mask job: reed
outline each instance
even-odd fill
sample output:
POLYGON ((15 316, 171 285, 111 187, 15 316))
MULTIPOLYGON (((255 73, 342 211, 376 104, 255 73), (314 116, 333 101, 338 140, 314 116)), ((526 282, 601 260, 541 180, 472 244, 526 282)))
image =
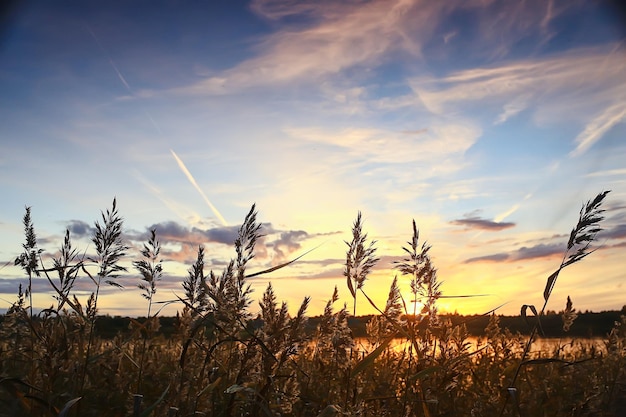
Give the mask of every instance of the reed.
MULTIPOLYGON (((600 228, 606 191, 585 204, 569 237, 561 264, 546 280, 542 309, 524 304, 522 314, 534 328, 528 339, 501 327, 498 316, 492 310, 484 336, 477 345, 470 340, 464 324, 454 325, 438 315, 438 301, 445 296, 427 242, 421 242, 416 222, 396 264, 385 306, 378 306, 367 293, 365 283, 377 262, 375 241, 368 240, 360 212, 352 226, 352 240, 347 243, 344 275, 353 306, 338 305, 340 288, 334 288, 315 329, 308 327, 307 311, 311 300, 305 296, 294 316, 270 283, 260 297, 258 314, 253 314, 250 278, 267 274, 296 262, 297 258, 263 271, 248 271, 263 232, 254 204, 238 230, 233 256, 222 271, 206 271, 204 246, 198 246, 197 256, 181 285, 182 293, 174 300, 155 299, 163 271, 157 230, 153 230, 135 259, 126 259, 130 248, 123 242, 123 224, 115 201, 95 225, 93 256, 83 255, 74 247, 68 230, 56 256, 44 256, 38 245, 29 207, 23 219, 26 240, 16 261, 28 278, 27 288, 18 287, 16 299, 0 323, 0 416, 226 416, 441 416, 613 416, 622 415, 626 407, 626 317, 616 324, 600 347, 572 338, 548 350, 532 349, 541 330, 541 322, 560 271, 588 257, 600 228), (106 284, 122 289, 117 280, 130 260, 137 273, 139 295, 148 303, 146 320, 131 320, 131 331, 106 340, 97 331, 99 293, 106 284), (355 339, 348 323, 357 311, 357 301, 368 303, 379 312, 366 324, 367 338, 355 339), (48 284, 53 295, 51 306, 36 314, 32 307, 33 283, 37 278, 48 284), (167 339, 159 332, 160 306, 177 302, 176 332, 167 339), (92 283, 91 295, 84 301, 74 286, 78 279, 92 283), (404 300, 398 286, 406 279, 411 287, 411 300, 404 300), (417 310, 415 301, 425 306, 417 310)), ((562 313, 565 329, 576 325, 576 311, 569 297, 562 313)))

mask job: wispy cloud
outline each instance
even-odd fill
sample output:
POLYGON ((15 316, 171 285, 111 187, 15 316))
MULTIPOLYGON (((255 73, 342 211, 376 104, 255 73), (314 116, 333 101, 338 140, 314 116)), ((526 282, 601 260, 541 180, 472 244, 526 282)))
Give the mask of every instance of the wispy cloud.
POLYGON ((510 118, 516 115, 524 110, 528 107, 528 103, 529 97, 526 95, 514 98, 511 102, 505 104, 502 113, 498 117, 494 123, 495 125, 501 124, 505 122, 510 118))
POLYGON ((625 51, 621 48, 612 47, 578 49, 565 54, 544 58, 516 61, 490 67, 459 71, 441 78, 416 78, 412 80, 413 89, 423 105, 432 113, 441 114, 462 108, 468 111, 467 104, 480 102, 484 106, 501 107, 502 111, 496 120, 496 124, 503 123, 521 111, 532 106, 534 120, 539 123, 550 123, 554 120, 582 121, 585 127, 573 141, 576 147, 571 156, 577 156, 583 153, 599 140, 609 129, 626 118, 626 66, 625 51), (597 114, 597 108, 603 109, 597 114))
MULTIPOLYGON (((324 75, 338 73, 353 66, 378 61, 385 54, 392 50, 399 50, 418 55, 421 45, 412 36, 407 36, 406 25, 416 13, 409 14, 417 2, 412 0, 376 1, 356 4, 333 2, 255 2, 252 9, 267 19, 279 19, 287 16, 300 15, 310 22, 299 26, 290 25, 268 36, 260 45, 258 56, 244 61, 232 68, 179 91, 190 93, 221 94, 261 85, 271 85, 296 80, 313 81, 324 75)), ((436 12, 432 9, 441 9, 437 2, 421 5, 419 21, 413 21, 414 27, 419 27, 423 30, 432 30, 437 24, 433 21, 428 22, 426 18, 436 12)))
POLYGON ((587 174, 586 177, 594 177, 615 176, 626 176, 626 168, 622 169, 617 169, 602 171, 595 172, 587 174))
MULTIPOLYGON (((454 12, 472 12, 471 18, 476 21, 478 41, 475 52, 500 57, 507 55, 511 47, 519 40, 537 33, 543 38, 550 38, 549 28, 553 18, 571 6, 573 2, 545 2, 536 0, 512 5, 508 3, 477 0, 454 0, 445 2, 410 0, 376 0, 364 2, 256 0, 250 7, 258 15, 272 22, 276 31, 259 42, 257 56, 247 59, 227 70, 215 73, 199 82, 176 90, 181 93, 198 94, 227 94, 258 86, 280 84, 293 81, 315 82, 326 76, 342 74, 349 69, 360 66, 377 67, 395 53, 409 54, 419 61, 426 46, 433 42, 446 45, 458 38, 458 29, 449 20, 454 12)), ((519 111, 514 106, 509 112, 519 111)))
POLYGON ((585 93, 592 93, 589 97, 598 100, 610 100, 616 97, 614 87, 623 87, 626 80, 623 71, 625 67, 623 51, 612 52, 605 47, 597 48, 578 49, 569 53, 551 57, 509 62, 504 64, 455 72, 442 78, 417 78, 413 80, 414 89, 422 99, 425 105, 434 112, 441 112, 446 106, 468 101, 509 102, 506 98, 518 98, 526 92, 526 97, 536 99, 541 92, 548 98, 558 93, 563 94, 569 92, 576 96, 585 93))
MULTIPOLYGON (((583 131, 575 139, 576 147, 569 155, 575 157, 583 154, 592 146, 597 142, 612 128, 618 124, 626 121, 626 100, 623 95, 619 102, 610 106, 587 123, 583 131)), ((626 93, 626 85, 621 90, 622 93, 626 93)))
MULTIPOLYGON (((330 145, 346 150, 351 157, 366 159, 370 162, 391 163, 397 164, 402 163, 420 161, 428 162, 430 166, 439 165, 443 162, 456 157, 460 160, 465 151, 473 145, 482 132, 470 124, 465 125, 455 124, 430 126, 427 130, 418 130, 409 134, 405 132, 397 132, 371 128, 348 128, 335 131, 315 127, 307 128, 285 128, 286 133, 297 139, 330 145)), ((461 169, 462 164, 444 164, 451 170, 461 169)))

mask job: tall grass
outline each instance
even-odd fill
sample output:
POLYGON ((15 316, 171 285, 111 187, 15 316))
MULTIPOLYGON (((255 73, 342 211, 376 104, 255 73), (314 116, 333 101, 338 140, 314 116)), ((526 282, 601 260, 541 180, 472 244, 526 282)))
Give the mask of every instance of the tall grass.
POLYGON ((133 265, 141 275, 141 280, 137 286, 142 292, 142 296, 148 301, 147 316, 146 322, 140 325, 142 337, 141 357, 139 363, 139 373, 137 381, 137 391, 141 392, 142 384, 143 368, 146 355, 146 350, 148 341, 153 332, 158 329, 158 323, 157 316, 152 316, 152 312, 153 298, 157 291, 157 283, 161 279, 163 271, 162 262, 159 258, 161 248, 160 243, 156 238, 156 230, 152 228, 150 238, 141 251, 142 259, 138 261, 133 261, 133 265))
MULTIPOLYGON (((122 222, 114 199, 112 208, 102 213, 93 237, 95 256, 85 257, 72 246, 69 230, 50 266, 44 265, 28 207, 24 219, 26 242, 17 261, 29 279, 26 291, 19 287, 16 300, 0 323, 0 416, 302 416, 585 416, 619 416, 626 405, 626 317, 616 324, 601 347, 574 340, 549 350, 533 350, 535 340, 541 332, 541 320, 560 271, 588 257, 602 220, 602 204, 608 192, 602 192, 584 206, 569 238, 562 262, 546 282, 543 307, 522 306, 523 317, 534 324, 529 338, 501 328, 498 316, 493 313, 478 346, 470 340, 465 324, 453 325, 438 314, 438 300, 443 296, 440 281, 426 242, 420 243, 418 227, 413 220, 411 236, 394 266, 399 275, 393 277, 385 306, 378 306, 366 291, 365 280, 377 263, 375 241, 368 241, 360 212, 352 226, 352 239, 347 245, 344 275, 353 306, 339 305, 339 288, 333 289, 315 329, 308 325, 307 311, 311 299, 305 297, 293 317, 270 283, 260 297, 258 314, 253 314, 250 278, 288 266, 298 258, 261 272, 247 271, 262 233, 255 206, 248 212, 235 239, 233 258, 222 271, 205 271, 205 248, 198 246, 196 259, 182 283, 175 333, 167 339, 159 331, 160 312, 155 295, 163 272, 157 230, 152 230, 137 259, 132 261, 141 295, 146 302, 146 319, 131 320, 131 330, 106 341, 96 332, 98 298, 103 284, 121 287, 115 279, 126 270, 122 263, 129 249, 123 239, 122 222), (367 338, 355 340, 348 321, 356 313, 359 302, 370 304, 380 313, 367 322, 367 338), (32 279, 46 279, 56 303, 36 314, 32 307, 32 279), (78 279, 92 283, 92 292, 86 300, 82 299, 74 286, 78 279), (407 279, 411 289, 410 300, 403 299, 398 282, 407 279)), ((563 314, 565 327, 575 325, 576 311, 569 299, 563 314)))
MULTIPOLYGON (((570 233, 566 248, 560 265, 547 279, 546 285, 543 294, 544 303, 538 314, 534 305, 523 305, 521 309, 521 316, 526 317, 527 310, 531 310, 537 319, 526 344, 521 359, 510 384, 508 390, 516 408, 520 408, 517 396, 517 389, 515 385, 523 367, 529 363, 525 361, 528 355, 540 325, 541 316, 545 313, 546 308, 559 275, 563 269, 580 261, 593 252, 590 247, 597 234, 601 230, 600 223, 603 219, 601 204, 610 191, 602 191, 594 199, 589 201, 581 208, 578 222, 570 233)), ((564 328, 569 328, 575 318, 570 297, 568 297, 564 318, 564 328)))

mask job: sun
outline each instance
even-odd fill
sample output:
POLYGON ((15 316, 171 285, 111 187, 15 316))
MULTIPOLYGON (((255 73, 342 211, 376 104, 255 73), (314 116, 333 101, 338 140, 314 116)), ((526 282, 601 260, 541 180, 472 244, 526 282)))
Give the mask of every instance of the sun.
POLYGON ((406 302, 406 310, 407 308, 406 314, 410 316, 414 316, 422 314, 422 311, 424 307, 424 303, 420 301, 415 299, 411 293, 409 296, 405 298, 406 302))

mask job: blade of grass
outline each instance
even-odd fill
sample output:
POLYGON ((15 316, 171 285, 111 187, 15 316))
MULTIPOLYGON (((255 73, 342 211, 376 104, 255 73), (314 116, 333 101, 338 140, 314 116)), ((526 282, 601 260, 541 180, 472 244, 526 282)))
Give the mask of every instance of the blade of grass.
POLYGON ((385 351, 391 342, 394 338, 393 336, 386 339, 374 350, 367 355, 367 356, 357 363, 355 367, 351 370, 350 378, 354 378, 358 374, 374 364, 375 360, 385 351))

